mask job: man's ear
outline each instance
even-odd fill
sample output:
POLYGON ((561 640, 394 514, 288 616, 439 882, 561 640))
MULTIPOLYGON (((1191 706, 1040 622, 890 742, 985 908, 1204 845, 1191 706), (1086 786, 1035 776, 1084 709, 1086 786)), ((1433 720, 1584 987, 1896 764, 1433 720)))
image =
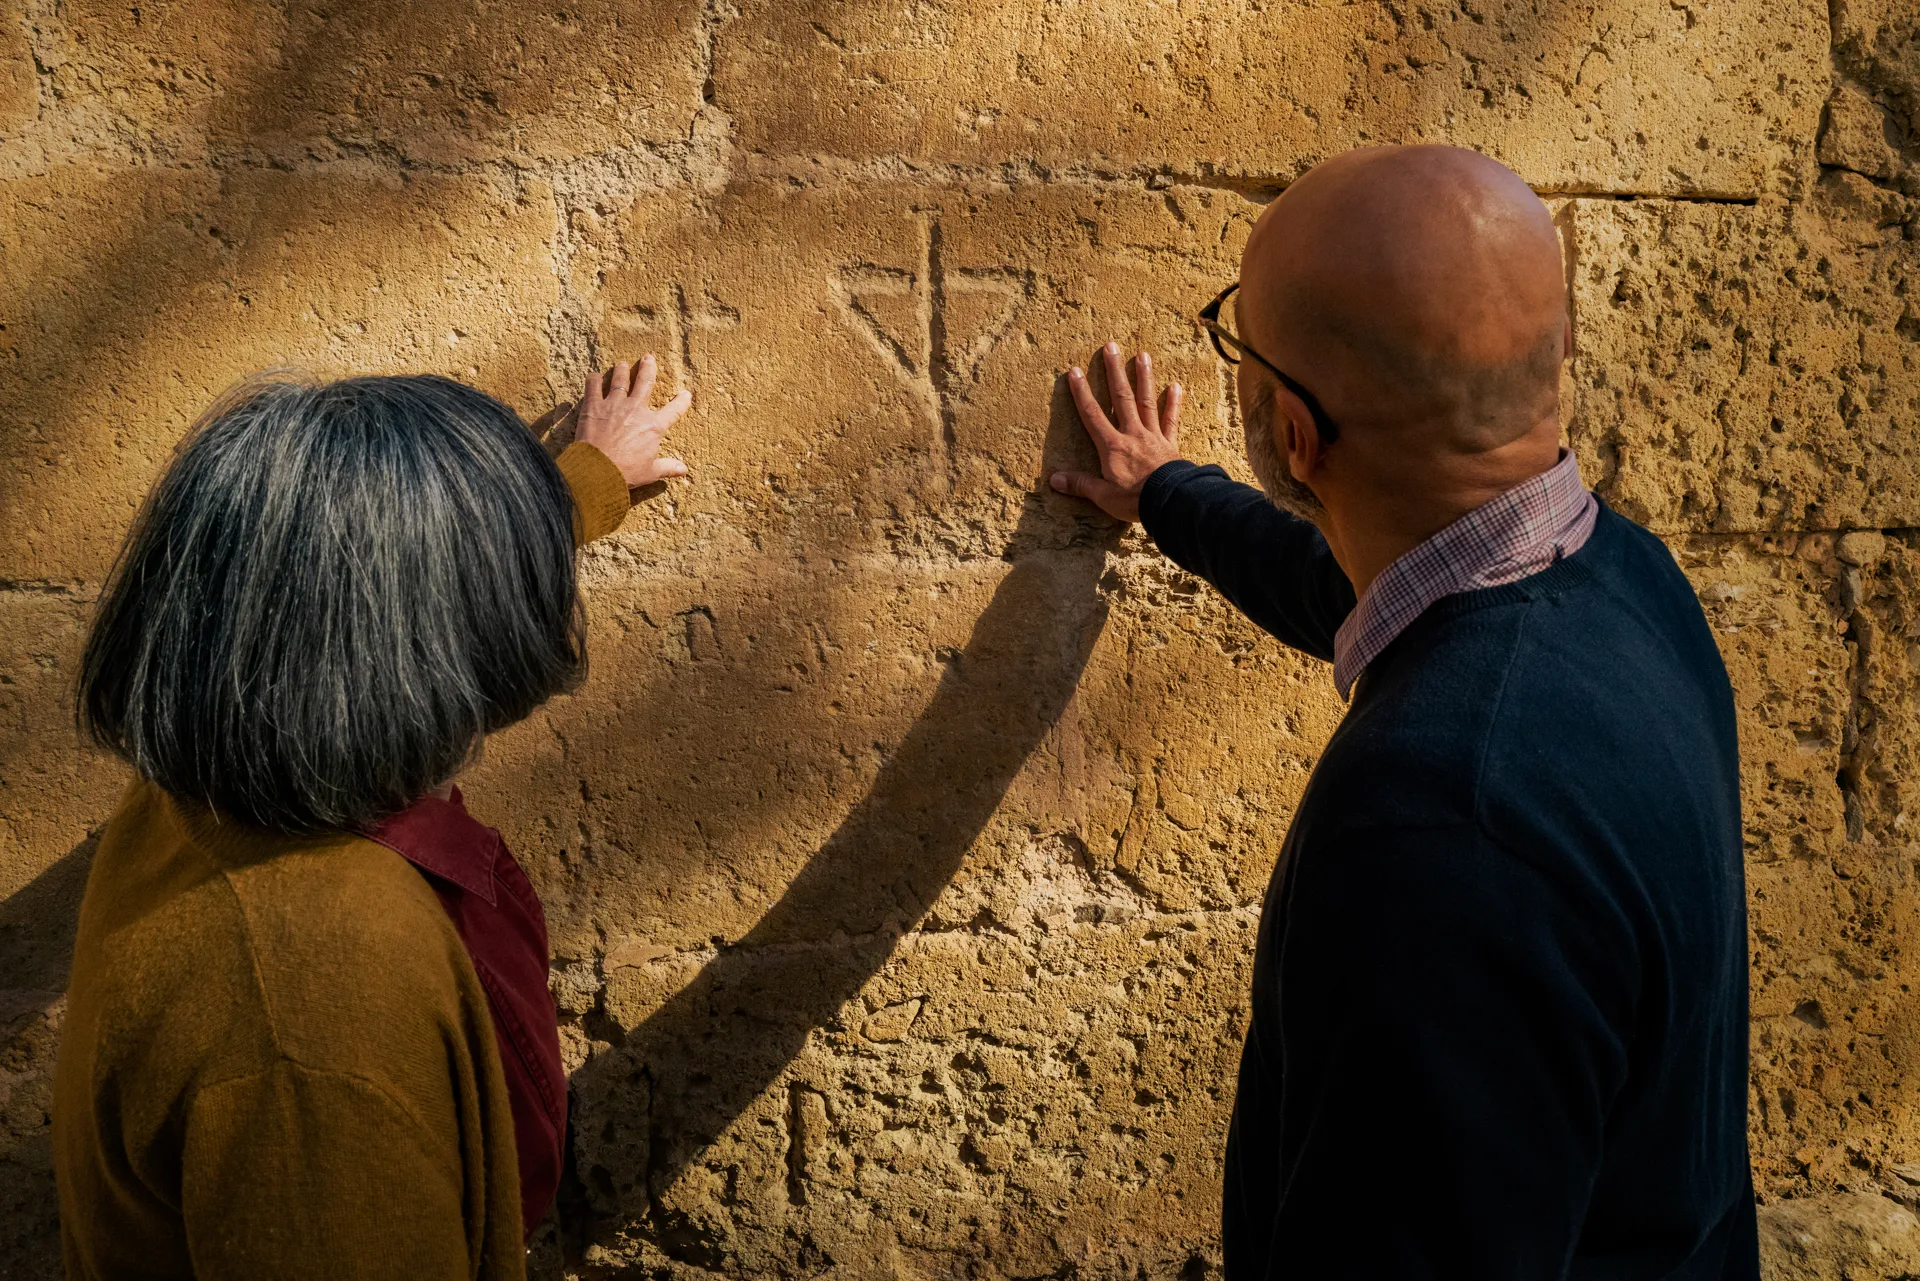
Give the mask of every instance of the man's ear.
POLYGON ((1283 385, 1274 391, 1275 409, 1274 428, 1282 434, 1282 439, 1276 443, 1283 447, 1290 473, 1298 481, 1308 484, 1321 463, 1324 447, 1310 411, 1302 400, 1283 385))

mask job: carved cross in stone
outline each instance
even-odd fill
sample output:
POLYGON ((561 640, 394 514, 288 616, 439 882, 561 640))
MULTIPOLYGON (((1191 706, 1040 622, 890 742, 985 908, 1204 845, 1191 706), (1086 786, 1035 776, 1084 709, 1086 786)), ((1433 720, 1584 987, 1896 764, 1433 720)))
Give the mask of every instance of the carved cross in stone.
POLYGON ((955 441, 954 406, 971 388, 987 355, 1009 330, 1020 303, 1033 293, 1032 272, 1005 268, 953 268, 946 262, 941 224, 935 215, 919 217, 918 261, 906 268, 863 263, 842 267, 829 282, 832 295, 851 327, 870 344, 916 401, 948 469, 952 467, 955 441))
POLYGON ((739 311, 707 297, 692 298, 684 286, 674 284, 661 305, 642 305, 622 309, 610 318, 611 327, 616 333, 661 338, 665 350, 658 353, 674 381, 683 386, 689 385, 697 368, 695 339, 698 334, 724 331, 740 325, 739 311))

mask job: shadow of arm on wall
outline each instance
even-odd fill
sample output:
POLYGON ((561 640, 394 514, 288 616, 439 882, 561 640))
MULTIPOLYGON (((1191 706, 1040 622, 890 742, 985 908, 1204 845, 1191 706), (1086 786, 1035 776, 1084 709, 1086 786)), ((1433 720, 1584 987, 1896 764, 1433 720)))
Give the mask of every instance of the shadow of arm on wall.
MULTIPOLYGON (((1118 528, 1098 516, 1070 523, 1047 513, 1061 500, 1031 493, 1008 548, 1011 565, 961 650, 939 655, 946 668, 927 706, 879 771, 869 791, 749 933, 728 947, 614 1047, 598 1055, 572 1078, 580 1115, 614 1119, 592 1134, 576 1134, 575 1169, 581 1180, 564 1215, 572 1245, 637 1229, 686 1262, 716 1266, 722 1257, 714 1243, 660 1204, 664 1192, 778 1078, 816 1029, 831 1025, 928 911, 991 822, 1011 784, 1066 709, 1107 616, 1098 584, 1118 528)), ((1063 443, 1080 466, 1079 431, 1058 395, 1048 444, 1063 443)))

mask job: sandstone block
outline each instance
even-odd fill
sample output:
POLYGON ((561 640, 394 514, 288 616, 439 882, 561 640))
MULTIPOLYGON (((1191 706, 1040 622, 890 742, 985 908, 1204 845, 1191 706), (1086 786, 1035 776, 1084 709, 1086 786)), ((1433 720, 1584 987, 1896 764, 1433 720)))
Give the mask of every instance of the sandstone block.
MULTIPOLYGON (((1255 206, 1230 193, 1118 191, 1076 187, 1002 189, 814 188, 746 181, 707 201, 649 196, 634 204, 628 225, 574 263, 583 292, 598 289, 599 349, 608 359, 654 349, 701 397, 678 443, 694 472, 658 524, 628 523, 663 538, 709 537, 717 525, 813 547, 888 549, 911 555, 997 556, 1010 551, 1035 486, 1050 467, 1091 465, 1092 455, 1059 376, 1110 337, 1152 347, 1163 379, 1180 378, 1192 393, 1185 416, 1196 447, 1231 449, 1227 378, 1191 317, 1237 271, 1237 246, 1255 206)), ((1084 505, 1047 493, 1029 539, 1057 545, 1098 536, 1111 525, 1084 505)))
POLYGON ((1671 539, 1677 559, 1693 583, 1719 646, 1735 691, 1743 769, 1742 794, 1750 861, 1823 858, 1845 834, 1844 795, 1835 780, 1849 747, 1851 660, 1843 635, 1836 574, 1828 572, 1831 539, 1809 548, 1819 559, 1796 556, 1797 540, 1771 544, 1739 539, 1694 536, 1671 539))
POLYGON ((1662 530, 1847 529, 1910 525, 1920 521, 1920 443, 1909 428, 1920 416, 1920 323, 1906 294, 1920 251, 1901 231, 1910 203, 1851 174, 1833 174, 1806 205, 1790 208, 1575 201, 1568 215, 1575 328, 1573 440, 1588 477, 1622 512, 1662 530))
POLYGON ((850 1276, 945 1275, 941 1259, 962 1250, 990 1275, 1043 1275, 1071 1263, 1082 1277, 1173 1275, 1210 1251, 1229 1097, 1217 1087, 1236 1067, 1256 913, 1242 910, 1081 923, 1019 936, 993 928, 913 934, 901 940, 890 961, 819 1030, 794 1029, 797 1054, 769 1080, 755 1057, 766 1040, 784 1042, 814 976, 840 968, 831 944, 786 950, 760 986, 711 989, 726 1036, 696 1036, 656 1014, 628 1027, 622 1048, 605 1047, 574 1078, 582 1109, 581 1182, 595 1194, 591 1238, 603 1263, 761 1273, 777 1268, 799 1236, 850 1276), (921 1008, 899 1035, 878 1041, 862 1033, 876 1013, 907 1004, 921 1008), (652 1178, 622 1187, 620 1171, 643 1156, 652 1178))
POLYGON ((1913 1273, 1920 1265, 1920 1222, 1908 1208, 1877 1194, 1860 1192, 1778 1201, 1759 1208, 1764 1281, 1853 1281, 1857 1278, 1892 1278, 1913 1273))
POLYGON ((701 104, 703 27, 698 0, 592 0, 552 12, 467 0, 406 4, 296 4, 274 9, 237 2, 128 4, 84 0, 67 8, 65 30, 72 47, 60 79, 73 93, 113 103, 115 121, 169 149, 246 148, 290 159, 337 156, 346 150, 377 146, 432 163, 500 157, 567 158, 615 148, 683 141, 701 104))
POLYGON ((1177 911, 1230 909, 1260 900, 1286 821, 1339 708, 1323 665, 1283 652, 1162 562, 1112 564, 1098 549, 1079 549, 1000 560, 902 567, 877 558, 845 567, 821 558, 701 567, 685 575, 597 579, 590 585, 592 670, 587 685, 496 740, 465 790, 475 808, 504 829, 543 892, 558 953, 587 958, 612 939, 632 958, 725 944, 766 946, 984 924, 1021 933, 1177 911))
POLYGON ((0 1267, 24 1275, 51 1275, 59 1271, 57 1198, 51 1165, 52 1076, 73 940, 96 832, 113 810, 127 779, 124 768, 103 753, 83 748, 73 727, 71 693, 91 602, 71 592, 0 590, 0 1267))
POLYGON ((139 503, 189 426, 225 386, 263 367, 300 367, 322 377, 364 372, 439 372, 477 383, 531 414, 547 403, 543 325, 557 292, 549 254, 553 211, 546 189, 532 183, 524 198, 502 197, 484 179, 392 174, 349 165, 301 172, 111 171, 76 167, 0 184, 0 314, 8 319, 0 372, 0 579, 100 579, 139 503))
POLYGON ((1451 141, 1495 153, 1537 185, 1564 190, 1750 195, 1768 186, 1770 172, 1811 145, 1828 84, 1826 8, 1809 0, 1675 8, 1642 0, 1591 0, 1569 5, 1510 0, 1470 9, 1433 3, 1324 6, 1305 2, 1127 6, 1018 0, 902 6, 859 0, 804 6, 754 0, 719 35, 716 100, 735 117, 745 146, 776 154, 908 158, 961 164, 1030 161, 1048 168, 1165 168, 1175 173, 1289 177, 1332 153, 1378 142, 1451 141))
POLYGON ((1905 728, 1915 688, 1903 637, 1910 627, 1914 553, 1905 541, 1854 531, 1839 539, 1820 534, 1764 540, 1700 537, 1678 540, 1678 556, 1695 584, 1726 660, 1740 714, 1752 970, 1752 1144, 1757 1186, 1768 1197, 1853 1186, 1865 1169, 1884 1172, 1913 1149, 1920 1087, 1906 1067, 1920 1046, 1920 882, 1914 875, 1904 807, 1914 803, 1904 776, 1912 749, 1905 728))
MULTIPOLYGON (((82 847, 113 810, 127 781, 127 771, 108 755, 83 745, 74 726, 73 689, 93 603, 83 596, 60 590, 36 591, 0 590, 0 899, 6 899, 82 847)), ((22 919, 9 924, 26 930, 41 925, 58 930, 55 922, 22 919)), ((19 972, 0 974, 0 988, 19 986, 19 972)))
POLYGON ((38 110, 38 89, 36 68, 27 38, 24 5, 15 0, 0 5, 0 130, 6 130, 34 118, 38 110))

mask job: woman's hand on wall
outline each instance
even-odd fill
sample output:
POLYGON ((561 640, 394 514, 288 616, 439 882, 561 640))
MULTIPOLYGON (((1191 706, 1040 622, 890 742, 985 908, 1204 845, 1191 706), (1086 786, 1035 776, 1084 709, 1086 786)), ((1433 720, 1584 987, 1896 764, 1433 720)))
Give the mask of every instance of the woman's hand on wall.
POLYGON ((651 398, 657 378, 657 360, 650 352, 635 366, 622 361, 603 374, 588 375, 583 401, 578 406, 575 439, 598 448, 620 469, 630 488, 639 488, 664 479, 686 475, 688 469, 680 460, 659 455, 665 431, 682 417, 691 405, 692 393, 684 388, 663 406, 653 407, 651 398))

